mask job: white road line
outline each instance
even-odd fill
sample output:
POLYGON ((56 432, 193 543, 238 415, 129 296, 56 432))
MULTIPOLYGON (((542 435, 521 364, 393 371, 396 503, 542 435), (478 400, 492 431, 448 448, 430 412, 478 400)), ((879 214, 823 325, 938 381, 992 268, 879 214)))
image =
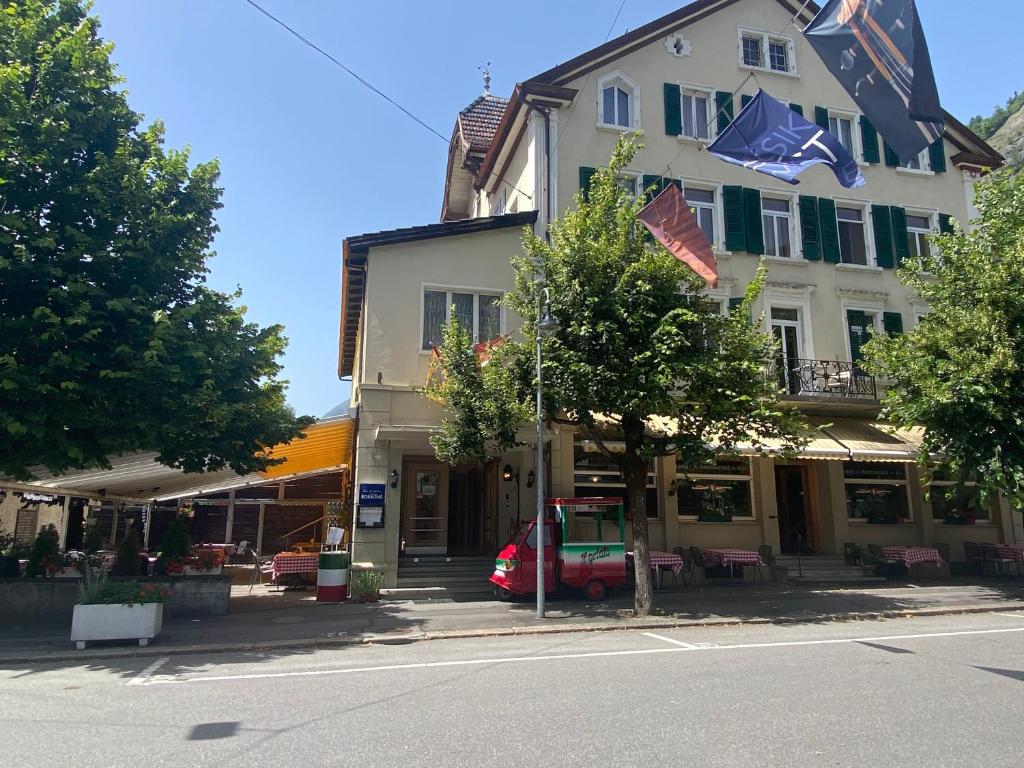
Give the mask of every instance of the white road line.
POLYGON ((1007 617, 1018 619, 1024 619, 1024 613, 991 613, 990 615, 996 616, 1007 617))
POLYGON ((169 661, 169 657, 160 657, 141 672, 126 683, 129 686, 137 686, 146 684, 152 674, 162 666, 169 661))
POLYGON ((697 649, 699 646, 688 643, 651 632, 642 632, 643 635, 691 650, 697 649))
POLYGON ((157 678, 149 680, 149 685, 211 682, 298 677, 313 677, 362 673, 452 667, 611 657, 680 653, 713 652, 717 651, 828 645, 853 644, 869 642, 927 639, 994 634, 1024 633, 1024 627, 955 631, 899 635, 739 644, 708 646, 678 647, 664 647, 645 649, 490 658, 411 663, 339 669, 209 676, 186 678, 157 678))

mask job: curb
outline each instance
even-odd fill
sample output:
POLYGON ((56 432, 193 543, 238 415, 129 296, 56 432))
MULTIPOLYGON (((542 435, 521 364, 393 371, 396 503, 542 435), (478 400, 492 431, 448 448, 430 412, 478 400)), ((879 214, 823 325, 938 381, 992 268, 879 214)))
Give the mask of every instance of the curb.
POLYGON ((793 616, 705 619, 621 620, 613 624, 570 624, 543 626, 505 627, 454 630, 420 631, 399 635, 369 633, 350 636, 304 638, 262 642, 226 643, 180 646, 151 646, 75 651, 60 651, 50 654, 0 656, 0 667, 15 664, 106 660, 196 654, 249 653, 295 649, 315 649, 363 645, 401 645, 424 641, 598 632, 634 631, 644 629, 665 629, 730 627, 748 625, 786 625, 864 621, 888 619, 945 616, 1024 610, 1024 602, 979 606, 975 605, 793 616))

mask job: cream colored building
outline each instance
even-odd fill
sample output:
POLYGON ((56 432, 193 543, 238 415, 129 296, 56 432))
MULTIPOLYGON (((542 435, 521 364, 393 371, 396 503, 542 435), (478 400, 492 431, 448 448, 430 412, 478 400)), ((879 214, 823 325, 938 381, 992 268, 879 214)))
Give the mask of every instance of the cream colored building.
MULTIPOLYGON (((812 2, 795 21, 796 6, 785 0, 699 0, 519 84, 508 100, 485 93, 459 114, 452 136, 440 223, 349 238, 345 241, 339 375, 351 378, 358 419, 355 484, 385 484, 384 527, 355 529, 355 561, 385 570, 386 585, 394 585, 401 553, 491 553, 514 521, 530 514, 532 445, 524 429, 525 446, 487 467, 447 467, 434 460, 427 438, 440 419, 440 409, 420 394, 446 307, 454 304, 480 341, 516 329, 520 322, 495 302, 513 287, 510 258, 519 252, 522 227, 543 232, 549 220, 568 207, 624 131, 640 131, 642 144, 627 180, 638 192, 663 176, 680 185, 715 247, 721 281, 708 294, 726 313, 753 276, 762 254, 768 265, 768 283, 758 307, 764 328, 782 340, 781 385, 813 422, 831 424, 796 462, 749 456, 701 469, 678 468, 672 456, 654 463, 650 484, 652 546, 657 549, 694 545, 773 546, 777 552, 842 553, 843 543, 950 543, 954 559, 963 558, 961 542, 1012 540, 1011 519, 1005 505, 985 512, 972 527, 946 524, 940 504, 927 502, 914 464, 915 436, 890 434, 876 424, 882 385, 854 366, 868 332, 896 332, 912 327, 929 308, 898 281, 893 268, 903 256, 925 246, 925 234, 971 218, 971 184, 980 171, 1000 164, 998 153, 949 115, 944 140, 911 163, 900 165, 799 32, 817 10, 812 2), (799 187, 718 160, 703 149, 759 86, 837 135, 860 163, 867 183, 859 189, 842 189, 828 169, 820 166, 801 174, 799 187), (871 524, 882 512, 900 515, 899 524, 871 524), (730 522, 708 522, 714 509, 732 514, 730 522)), ((549 435, 552 495, 614 494, 618 477, 571 430, 549 435)))

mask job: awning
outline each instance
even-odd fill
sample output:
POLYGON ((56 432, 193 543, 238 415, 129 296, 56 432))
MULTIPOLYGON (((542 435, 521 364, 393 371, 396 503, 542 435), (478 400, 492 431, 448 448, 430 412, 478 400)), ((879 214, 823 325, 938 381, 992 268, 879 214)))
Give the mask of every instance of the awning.
POLYGON ((889 425, 847 418, 836 418, 819 422, 828 426, 821 426, 821 431, 830 437, 849 451, 849 459, 855 461, 915 462, 918 458, 919 442, 916 447, 890 431, 889 425))
MULTIPOLYGON (((797 454, 798 458, 842 461, 849 460, 850 455, 848 450, 843 446, 816 428, 810 433, 808 442, 797 454)), ((764 446, 763 450, 757 450, 752 443, 743 443, 738 446, 740 455, 753 457, 765 454, 770 456, 782 454, 782 442, 775 440, 761 441, 764 446)))

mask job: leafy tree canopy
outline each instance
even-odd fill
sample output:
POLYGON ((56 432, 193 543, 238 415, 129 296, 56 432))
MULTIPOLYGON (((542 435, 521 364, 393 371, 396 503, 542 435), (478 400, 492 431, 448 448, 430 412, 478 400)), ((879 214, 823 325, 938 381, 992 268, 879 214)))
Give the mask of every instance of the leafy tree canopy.
MULTIPOLYGON (((750 312, 764 281, 763 269, 748 289, 741 307, 724 317, 715 305, 701 298, 704 281, 651 239, 636 217, 645 200, 634 200, 618 179, 640 147, 628 137, 617 144, 608 168, 597 172, 586 195, 577 196, 577 207, 550 225, 550 242, 526 230, 523 256, 515 260, 516 288, 505 300, 524 321, 522 340, 511 340, 502 350, 514 371, 518 392, 512 397, 508 383, 487 393, 511 399, 504 412, 527 408, 535 383, 532 373, 536 318, 544 286, 549 287, 552 309, 562 328, 554 337, 543 341, 543 374, 548 418, 572 425, 597 442, 623 473, 631 516, 636 567, 636 611, 644 615, 651 606, 645 489, 650 458, 678 453, 681 463, 692 465, 708 462, 718 454, 734 452, 740 443, 795 449, 800 425, 796 413, 778 404, 774 377, 768 375, 776 349, 772 336, 756 331, 750 312), (624 453, 607 449, 607 438, 625 442, 624 453)), ((465 437, 447 442, 445 458, 462 458, 480 451, 479 418, 472 408, 449 409, 444 434, 465 437)), ((447 377, 472 383, 471 354, 445 370, 447 377)), ((490 432, 490 452, 511 446, 514 431, 490 432)))
POLYGON ((1024 107, 1024 93, 1018 92, 1008 99, 1005 106, 997 106, 991 115, 986 117, 978 115, 973 117, 967 126, 983 139, 989 139, 1003 126, 1012 115, 1024 107))
POLYGON ((974 474, 984 491, 1005 493, 1019 508, 1024 498, 1024 325, 1024 179, 1000 171, 977 184, 975 204, 981 215, 968 233, 961 230, 933 237, 929 254, 906 263, 898 276, 930 304, 930 312, 913 331, 894 337, 875 337, 864 348, 872 371, 893 380, 884 400, 885 416, 902 427, 925 426, 922 460, 929 454, 941 456, 959 480, 974 474))
POLYGON ((188 151, 164 150, 162 123, 141 127, 141 115, 131 110, 109 57, 111 45, 98 38, 99 23, 82 0, 0 0, 0 284, 0 473, 24 478, 35 464, 57 471, 107 465, 109 456, 137 450, 158 450, 160 461, 195 472, 229 466, 241 473, 267 466, 260 448, 293 438, 310 419, 298 419, 286 405, 278 360, 286 344, 280 325, 261 328, 247 321, 237 296, 212 291, 204 283, 221 192, 216 161, 190 165, 188 151))

